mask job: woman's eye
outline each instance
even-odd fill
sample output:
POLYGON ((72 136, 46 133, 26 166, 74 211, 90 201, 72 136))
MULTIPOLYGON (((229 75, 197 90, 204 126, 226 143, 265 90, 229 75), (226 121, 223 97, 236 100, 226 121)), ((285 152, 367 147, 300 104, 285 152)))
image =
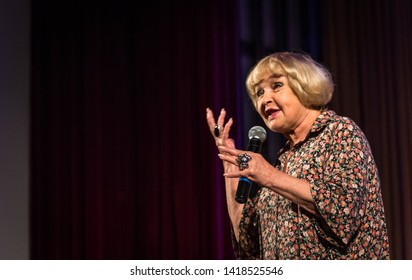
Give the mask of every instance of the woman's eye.
POLYGON ((259 90, 257 90, 256 95, 257 97, 261 97, 263 95, 264 91, 261 89, 259 90))
POLYGON ((283 86, 283 83, 279 82, 275 82, 272 86, 272 87, 274 90, 278 89, 283 86))

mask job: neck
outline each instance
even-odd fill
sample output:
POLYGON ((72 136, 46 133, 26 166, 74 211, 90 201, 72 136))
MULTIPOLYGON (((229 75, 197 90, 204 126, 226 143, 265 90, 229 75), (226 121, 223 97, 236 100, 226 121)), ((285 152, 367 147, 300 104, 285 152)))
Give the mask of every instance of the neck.
POLYGON ((286 138, 290 141, 292 146, 306 139, 307 136, 313 124, 321 112, 318 110, 309 110, 307 113, 298 124, 295 129, 286 135, 286 138))

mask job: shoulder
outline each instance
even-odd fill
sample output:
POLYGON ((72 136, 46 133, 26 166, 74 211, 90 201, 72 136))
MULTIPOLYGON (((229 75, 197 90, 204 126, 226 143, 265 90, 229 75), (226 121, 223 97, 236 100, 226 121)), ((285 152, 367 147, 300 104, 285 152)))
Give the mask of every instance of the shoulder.
POLYGON ((368 141, 365 135, 361 129, 350 117, 338 115, 333 111, 329 110, 329 111, 324 112, 318 117, 317 124, 322 123, 321 128, 316 135, 317 141, 321 141, 322 145, 332 147, 339 147, 337 151, 346 151, 350 149, 356 149, 365 150, 365 151, 370 149, 368 141))
POLYGON ((325 125, 325 128, 331 132, 338 134, 344 133, 345 135, 339 135, 342 136, 347 136, 346 134, 348 133, 352 133, 357 134, 359 131, 363 136, 363 134, 360 128, 350 117, 338 115, 334 112, 334 111, 330 110, 323 113, 319 116, 320 122, 324 121, 325 125))
POLYGON ((364 133, 360 127, 349 117, 344 116, 340 116, 335 114, 330 120, 327 126, 324 130, 322 137, 324 139, 328 139, 329 143, 333 145, 337 152, 344 152, 349 156, 350 152, 357 153, 352 155, 353 156, 363 157, 365 153, 371 154, 371 151, 369 143, 364 133))

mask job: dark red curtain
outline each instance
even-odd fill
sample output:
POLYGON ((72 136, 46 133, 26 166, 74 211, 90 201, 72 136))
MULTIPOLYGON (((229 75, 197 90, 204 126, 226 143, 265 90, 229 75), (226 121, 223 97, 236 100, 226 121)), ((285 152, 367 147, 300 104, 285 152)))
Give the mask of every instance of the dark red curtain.
POLYGON ((64 1, 33 0, 32 7, 31 169, 31 259, 233 259, 229 223, 226 210, 221 166, 205 121, 206 107, 210 107, 216 111, 223 105, 231 115, 237 114, 236 102, 238 73, 236 35, 236 9, 234 1, 146 1, 64 1))

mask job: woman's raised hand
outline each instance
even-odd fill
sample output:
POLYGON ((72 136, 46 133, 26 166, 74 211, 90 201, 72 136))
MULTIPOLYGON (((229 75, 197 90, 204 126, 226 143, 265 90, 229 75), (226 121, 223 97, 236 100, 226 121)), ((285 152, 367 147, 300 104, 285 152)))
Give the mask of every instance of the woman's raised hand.
POLYGON ((213 113, 211 109, 207 108, 206 111, 206 117, 210 132, 214 138, 217 147, 224 146, 230 148, 235 148, 235 144, 233 139, 229 138, 229 134, 231 127, 233 123, 233 119, 231 117, 225 124, 226 113, 225 109, 221 109, 221 110, 216 123, 213 113))

